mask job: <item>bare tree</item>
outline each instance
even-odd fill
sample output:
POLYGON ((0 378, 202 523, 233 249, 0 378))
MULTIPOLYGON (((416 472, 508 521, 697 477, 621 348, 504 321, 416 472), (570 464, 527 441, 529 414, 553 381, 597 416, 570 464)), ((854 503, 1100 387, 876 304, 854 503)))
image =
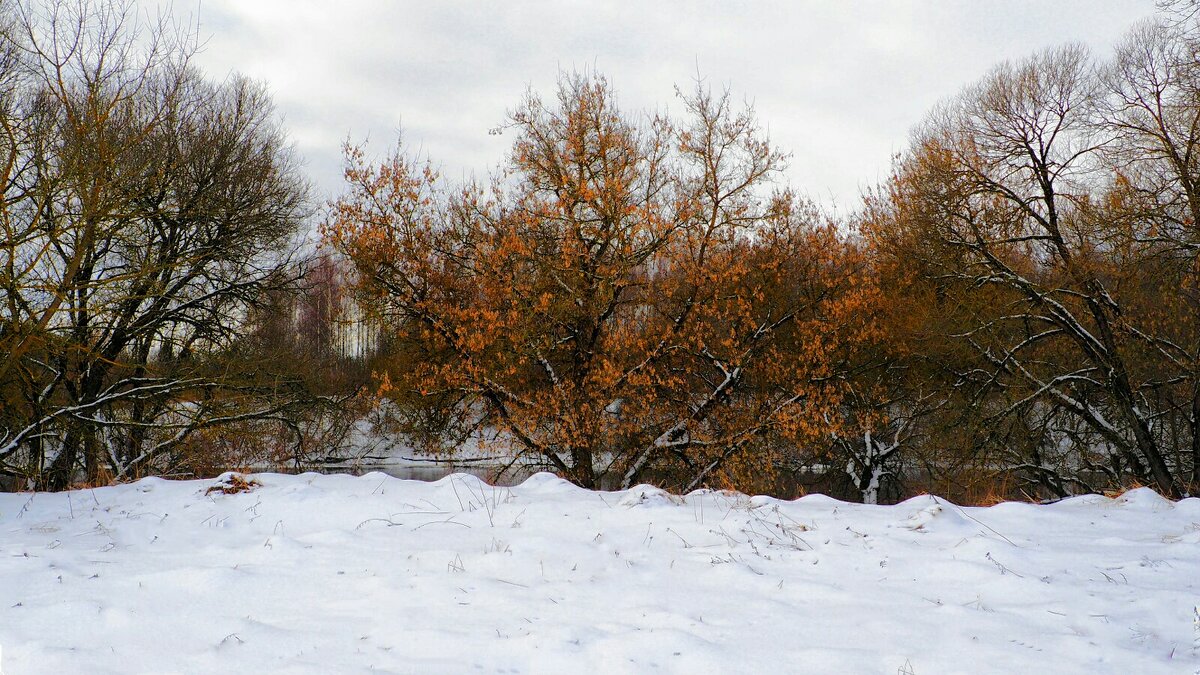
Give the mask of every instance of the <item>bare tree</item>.
MULTIPOLYGON (((1079 441, 1079 448, 1107 448, 1115 474, 1149 482, 1168 495, 1182 493, 1187 460, 1177 455, 1178 438, 1164 435, 1164 389, 1194 385, 1194 347, 1179 345, 1151 307, 1175 307, 1181 299, 1159 283, 1161 269, 1145 266, 1159 253, 1136 232, 1180 232, 1180 228, 1155 228, 1172 209, 1139 212, 1126 197, 1134 183, 1177 206, 1185 206, 1189 168, 1170 169, 1173 150, 1160 142, 1175 135, 1152 123, 1155 105, 1136 107, 1154 97, 1153 88, 1132 75, 1147 73, 1127 44, 1110 78, 1098 79, 1088 55, 1078 46, 1049 50, 1017 64, 1006 64, 931 116, 915 138, 917 149, 897 175, 895 203, 908 225, 937 243, 932 247, 915 248, 930 278, 959 294, 991 293, 992 303, 960 303, 958 339, 969 345, 987 366, 971 376, 990 395, 976 399, 982 413, 993 418, 1037 414, 1054 423, 1048 444, 1079 441), (1137 158, 1112 169, 1112 153, 1133 153, 1137 158), (1129 166, 1143 176, 1131 182, 1129 166)), ((1075 471, 1094 468, 1083 451, 1075 456, 1075 471)), ((1172 115, 1195 116, 1195 106, 1182 105, 1172 115)), ((1143 35, 1139 44, 1154 51, 1143 35)))
POLYGON ((82 463, 88 481, 138 474, 202 427, 278 412, 284 404, 267 395, 279 386, 242 376, 219 356, 235 342, 266 291, 288 282, 288 253, 306 210, 306 185, 263 87, 238 77, 219 84, 207 81, 188 65, 195 39, 165 19, 149 23, 128 4, 59 1, 9 4, 16 13, 4 47, 14 54, 6 131, 8 140, 2 221, 5 228, 3 345, 7 355, 0 368, 6 399, 0 470, 54 489, 66 486, 82 463))

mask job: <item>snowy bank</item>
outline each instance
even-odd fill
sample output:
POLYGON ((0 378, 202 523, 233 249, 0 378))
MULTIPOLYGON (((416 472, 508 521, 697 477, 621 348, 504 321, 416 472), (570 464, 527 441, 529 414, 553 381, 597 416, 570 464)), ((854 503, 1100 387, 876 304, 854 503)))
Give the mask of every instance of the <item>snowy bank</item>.
POLYGON ((260 474, 249 493, 207 493, 213 481, 170 482, 151 478, 123 486, 55 494, 0 494, 0 642, 4 673, 127 672, 645 672, 852 672, 867 673, 1094 672, 1189 673, 1200 670, 1200 633, 1193 610, 1200 602, 1200 499, 1172 503, 1142 489, 1116 499, 1082 497, 1043 507, 1015 503, 965 509, 929 496, 888 507, 852 505, 816 495, 791 502, 710 491, 676 497, 648 487, 609 493, 582 490, 545 473, 517 487, 495 488, 463 474, 424 484, 371 473, 365 476, 260 474))

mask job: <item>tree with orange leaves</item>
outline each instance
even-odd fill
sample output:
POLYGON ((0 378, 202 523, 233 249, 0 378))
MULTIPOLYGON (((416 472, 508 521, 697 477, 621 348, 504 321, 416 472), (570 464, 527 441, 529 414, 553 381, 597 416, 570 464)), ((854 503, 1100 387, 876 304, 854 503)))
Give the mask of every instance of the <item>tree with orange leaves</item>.
POLYGON ((838 352, 867 328, 854 328, 859 306, 872 296, 836 230, 812 207, 773 186, 785 159, 760 133, 751 110, 735 110, 728 94, 714 95, 702 87, 681 98, 688 114, 679 121, 660 116, 638 121, 619 110, 609 84, 601 77, 573 76, 561 80, 555 106, 530 93, 507 124, 516 137, 506 170, 489 185, 448 186, 434 171, 398 153, 371 166, 360 149, 348 149, 348 191, 333 205, 324 235, 355 264, 365 304, 380 317, 408 358, 383 372, 383 391, 447 403, 473 425, 493 429, 503 447, 525 463, 548 467, 583 486, 596 486, 606 474, 624 486, 650 478, 688 488, 765 468, 764 453, 804 444, 822 433, 826 413, 840 399, 838 352))

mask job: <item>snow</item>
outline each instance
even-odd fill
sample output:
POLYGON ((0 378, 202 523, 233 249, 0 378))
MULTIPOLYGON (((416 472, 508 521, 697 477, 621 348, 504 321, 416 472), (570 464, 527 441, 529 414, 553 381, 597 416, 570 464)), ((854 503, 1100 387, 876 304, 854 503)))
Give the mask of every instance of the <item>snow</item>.
POLYGON ((1116 499, 1081 497, 1046 506, 1008 503, 988 508, 963 508, 927 495, 893 506, 852 505, 817 495, 790 502, 706 490, 681 497, 645 485, 623 492, 589 492, 544 473, 511 488, 496 488, 461 473, 430 484, 375 475, 256 474, 260 486, 240 494, 205 493, 214 482, 153 480, 71 493, 0 494, 0 642, 4 673, 124 672, 501 672, 859 672, 868 673, 1094 672, 1191 673, 1200 670, 1200 499, 1172 503, 1143 488, 1116 499))

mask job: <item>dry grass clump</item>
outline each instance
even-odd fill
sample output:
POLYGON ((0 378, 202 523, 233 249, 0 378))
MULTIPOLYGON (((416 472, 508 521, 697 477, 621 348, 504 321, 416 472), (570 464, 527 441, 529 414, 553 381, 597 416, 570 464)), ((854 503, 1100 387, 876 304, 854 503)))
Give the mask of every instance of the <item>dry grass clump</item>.
POLYGON ((229 494, 234 494, 248 492, 258 487, 261 487, 261 483, 253 478, 248 478, 244 475, 239 473, 231 473, 227 477, 211 486, 205 492, 206 496, 214 493, 229 494))

